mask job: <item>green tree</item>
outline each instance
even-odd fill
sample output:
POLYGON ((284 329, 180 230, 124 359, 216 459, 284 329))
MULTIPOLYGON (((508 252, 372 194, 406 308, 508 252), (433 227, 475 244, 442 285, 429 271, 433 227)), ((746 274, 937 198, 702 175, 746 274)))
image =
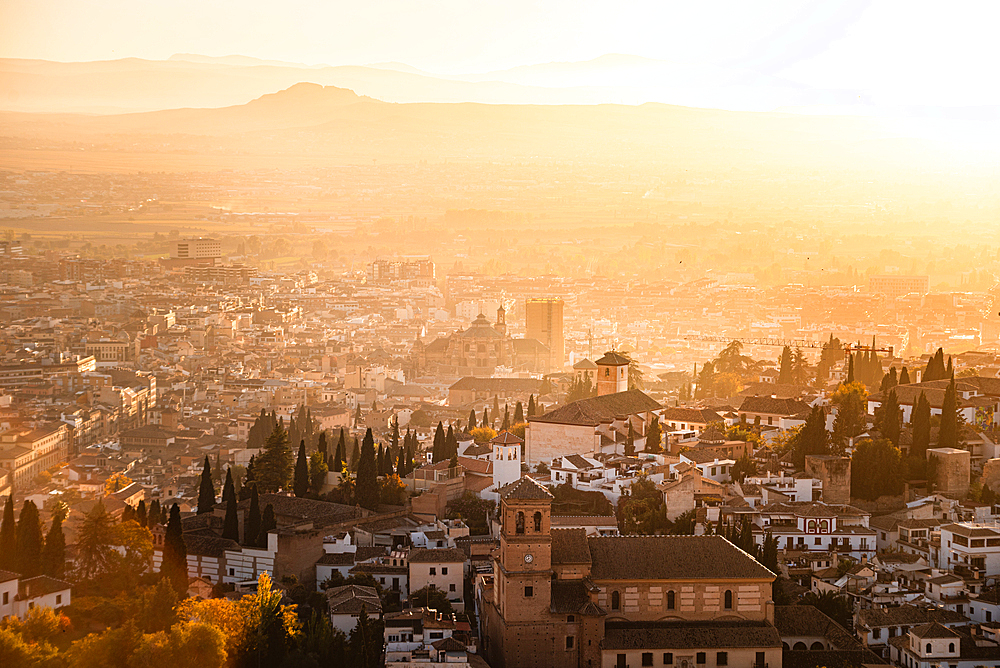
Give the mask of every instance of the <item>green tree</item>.
POLYGON ((257 592, 243 607, 243 615, 247 625, 244 640, 239 650, 236 665, 241 666, 281 666, 293 646, 298 629, 296 616, 292 606, 281 606, 282 592, 274 588, 270 577, 266 571, 259 575, 257 592))
POLYGON ((957 448, 959 444, 959 420, 955 379, 952 377, 944 395, 941 414, 938 447, 943 448, 957 448))
POLYGON ((848 371, 847 375, 846 384, 852 385, 856 382, 855 371, 854 355, 850 355, 848 359, 848 371))
POLYGON ((698 375, 697 388, 697 398, 704 398, 714 396, 715 392, 715 372, 713 362, 706 362, 698 375))
POLYGON ((749 476, 757 475, 757 468, 755 462, 746 453, 730 468, 730 479, 741 483, 749 476))
POLYGON ((343 472, 346 454, 345 429, 340 429, 340 435, 331 470, 337 473, 343 472))
POLYGON ((634 430, 631 421, 629 421, 628 432, 624 444, 624 455, 627 457, 632 457, 635 455, 634 434, 634 430))
POLYGON ((256 538, 256 546, 263 549, 268 547, 268 534, 276 530, 277 526, 275 512, 272 504, 268 503, 262 514, 259 532, 256 538))
POLYGON ((164 537, 163 552, 161 570, 165 577, 169 578, 171 583, 178 595, 184 595, 188 587, 187 558, 186 547, 184 541, 179 507, 175 502, 171 507, 164 537))
POLYGON ((197 510, 197 514, 204 514, 212 512, 215 506, 215 491, 212 479, 211 465, 207 454, 204 459, 203 470, 201 476, 197 510))
POLYGON ((853 628, 853 605, 848 597, 838 595, 830 591, 819 594, 808 592, 801 598, 801 605, 808 605, 816 608, 845 628, 853 628))
POLYGON ((530 394, 528 403, 527 412, 527 417, 533 417, 537 414, 537 409, 535 401, 533 394, 530 394))
POLYGON ((225 479, 221 501, 223 504, 227 504, 230 498, 236 499, 235 486, 231 467, 227 467, 226 479, 225 479))
POLYGON ((520 424, 525 421, 524 410, 521 401, 519 401, 516 403, 513 421, 514 424, 520 424))
POLYGON ((6 496, 4 507, 3 518, 0 524, 0 570, 15 571, 17 560, 17 550, 16 527, 13 498, 12 492, 6 496))
POLYGON ((884 438, 888 439, 893 445, 898 447, 899 443, 901 426, 901 416, 899 403, 894 385, 884 397, 883 403, 876 412, 876 424, 884 438))
POLYGON ((350 469, 356 472, 360 461, 360 455, 359 442, 356 436, 353 439, 353 448, 352 453, 350 459, 350 469))
POLYGON ((662 433, 659 421, 659 416, 654 415, 647 433, 646 440, 645 452, 654 453, 659 453, 663 450, 661 446, 662 440, 662 433))
POLYGON ((223 528, 222 537, 239 542, 238 505, 234 494, 226 502, 226 513, 223 528))
POLYGON ((428 587, 424 587, 414 592, 410 596, 410 603, 411 607, 420 608, 426 608, 434 610, 445 615, 450 615, 454 612, 453 607, 448 599, 447 593, 440 589, 428 587))
POLYGON ((926 451, 930 444, 931 424, 931 407, 924 391, 922 391, 913 410, 911 418, 912 432, 912 438, 911 455, 923 461, 926 457, 926 451))
POLYGON ((819 406, 815 404, 812 408, 803 428, 798 434, 794 444, 794 456, 795 464, 798 469, 804 469, 806 455, 822 455, 829 454, 828 437, 825 424, 826 420, 825 411, 819 406))
POLYGON ((259 496, 255 483, 250 490, 250 505, 248 510, 244 517, 243 544, 251 547, 255 545, 256 538, 259 534, 261 525, 261 514, 259 504, 259 496))
POLYGON ((303 497, 308 493, 310 484, 309 467, 305 446, 305 440, 301 438, 294 470, 293 488, 294 495, 299 498, 303 497))
POLYGON ((898 383, 900 385, 906 385, 911 383, 908 371, 906 366, 903 366, 899 376, 898 383))
POLYGON ((780 570, 778 564, 778 543, 769 530, 765 535, 761 552, 760 563, 774 574, 779 574, 780 570))
POLYGON ((41 557, 41 564, 43 574, 60 579, 64 577, 66 560, 65 553, 65 537, 62 530, 62 524, 66 515, 67 509, 65 505, 60 505, 52 514, 50 528, 46 537, 41 557))
POLYGON ((310 490, 314 495, 318 495, 321 491, 325 483, 328 470, 326 459, 321 452, 317 451, 311 455, 309 463, 309 470, 310 490))
POLYGON ((362 507, 375 510, 379 502, 379 490, 376 466, 374 440, 371 428, 366 431, 361 451, 356 483, 355 494, 358 502, 362 507))
POLYGON ((254 474, 261 493, 274 493, 287 486, 292 474, 293 464, 293 456, 289 443, 288 435, 281 419, 268 438, 262 451, 255 461, 254 474))
POLYGON ((148 527, 148 520, 147 511, 144 499, 141 499, 136 507, 136 520, 140 526, 144 527, 148 527))
POLYGON ((790 384, 792 381, 792 374, 793 366, 792 351, 789 346, 784 346, 779 361, 779 369, 778 384, 790 384))
POLYGON ((937 380, 941 380, 947 378, 943 349, 939 347, 935 354, 929 359, 921 378, 921 382, 927 382, 937 380))
POLYGON ((446 438, 442 422, 439 421, 438 425, 435 431, 432 453, 432 463, 436 463, 448 457, 446 442, 446 438))
POLYGON ((851 493, 852 497, 872 501, 884 495, 896 496, 902 493, 906 470, 900 450, 886 439, 873 440, 865 439, 857 443, 852 459, 851 493))
POLYGON ((364 604, 362 606, 357 623, 350 633, 349 638, 348 648, 351 665, 360 668, 380 668, 383 643, 383 635, 382 624, 379 620, 373 621, 369 619, 364 604))
POLYGON ((23 505, 18 519, 17 532, 16 572, 25 578, 33 577, 41 574, 41 558, 44 541, 38 510, 33 501, 26 500, 23 505))
POLYGON ((863 384, 858 382, 852 382, 840 385, 830 401, 838 408, 833 427, 833 438, 836 443, 841 446, 849 439, 863 433, 867 427, 867 390, 863 384))

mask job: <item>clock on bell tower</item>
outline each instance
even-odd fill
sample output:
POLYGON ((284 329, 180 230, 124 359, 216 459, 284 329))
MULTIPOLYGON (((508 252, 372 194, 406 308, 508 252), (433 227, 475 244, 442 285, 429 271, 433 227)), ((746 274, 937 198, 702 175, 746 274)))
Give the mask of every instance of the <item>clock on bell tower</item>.
POLYGON ((496 555, 494 564, 495 582, 494 591, 495 603, 506 621, 511 622, 545 618, 550 610, 551 594, 551 538, 550 527, 552 495, 546 488, 529 477, 523 477, 499 489, 501 530, 500 535, 500 549, 496 555))

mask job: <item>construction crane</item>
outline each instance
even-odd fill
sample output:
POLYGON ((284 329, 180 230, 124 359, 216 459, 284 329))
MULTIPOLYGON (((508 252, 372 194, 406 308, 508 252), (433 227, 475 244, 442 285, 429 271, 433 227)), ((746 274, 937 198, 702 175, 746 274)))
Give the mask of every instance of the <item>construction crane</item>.
MULTIPOLYGON (((684 338, 688 340, 727 343, 737 341, 744 345, 767 346, 797 348, 824 348, 828 343, 823 341, 796 339, 784 339, 768 337, 731 337, 707 335, 691 335, 684 338)), ((887 353, 890 357, 894 357, 894 347, 883 347, 859 344, 845 343, 843 349, 845 356, 855 352, 866 352, 887 353)))

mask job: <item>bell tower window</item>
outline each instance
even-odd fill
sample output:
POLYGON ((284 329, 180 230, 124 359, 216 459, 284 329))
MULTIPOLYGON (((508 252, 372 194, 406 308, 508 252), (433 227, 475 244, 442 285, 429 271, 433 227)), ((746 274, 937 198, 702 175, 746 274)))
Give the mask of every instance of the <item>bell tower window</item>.
POLYGON ((515 534, 525 534, 525 520, 524 513, 519 511, 516 516, 515 525, 515 534))
POLYGON ((541 512, 535 512, 533 517, 534 523, 534 531, 540 533, 542 530, 542 516, 541 512))

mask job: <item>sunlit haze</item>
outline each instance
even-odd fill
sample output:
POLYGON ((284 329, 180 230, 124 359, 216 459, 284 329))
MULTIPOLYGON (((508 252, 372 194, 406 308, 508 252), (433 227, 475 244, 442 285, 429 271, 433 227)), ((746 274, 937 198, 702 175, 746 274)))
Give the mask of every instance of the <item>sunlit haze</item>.
POLYGON ((746 668, 1000 668, 1000 2, 452 0, 0 0, 0 668, 746 668))

